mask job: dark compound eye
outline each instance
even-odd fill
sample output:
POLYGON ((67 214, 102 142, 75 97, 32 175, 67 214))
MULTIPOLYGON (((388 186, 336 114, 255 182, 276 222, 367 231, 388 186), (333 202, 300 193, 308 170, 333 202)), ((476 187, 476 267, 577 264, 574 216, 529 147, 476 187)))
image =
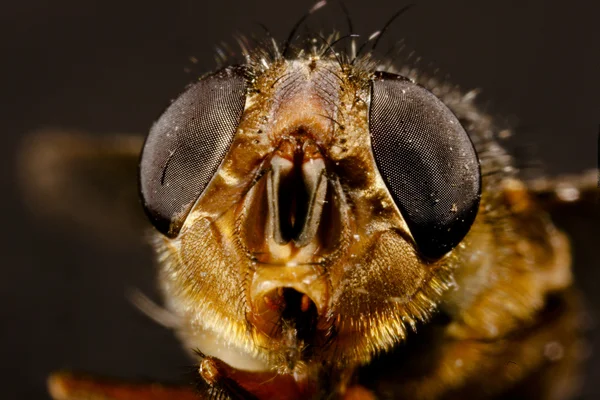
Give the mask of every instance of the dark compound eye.
POLYGON ((141 195, 146 212, 157 229, 164 234, 171 237, 176 236, 194 204, 213 177, 227 153, 239 124, 245 105, 247 82, 242 67, 231 67, 208 76, 192 86, 173 103, 153 126, 146 140, 142 153, 140 164, 140 185, 141 195))
POLYGON ((478 159, 470 138, 454 114, 431 92, 401 76, 387 73, 377 73, 372 83, 369 123, 373 154, 379 170, 397 206, 405 219, 418 248, 423 255, 430 258, 439 258, 454 248, 468 232, 477 214, 481 191, 481 177, 478 159))

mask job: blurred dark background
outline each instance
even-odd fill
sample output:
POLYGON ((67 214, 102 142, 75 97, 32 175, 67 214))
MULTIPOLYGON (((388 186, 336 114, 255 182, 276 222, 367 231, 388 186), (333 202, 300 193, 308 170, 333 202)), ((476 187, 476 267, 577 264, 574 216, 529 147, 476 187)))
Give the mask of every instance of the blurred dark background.
MULTIPOLYGON (((139 313, 126 298, 125 292, 134 286, 155 297, 154 263, 147 247, 116 227, 110 238, 87 233, 73 224, 50 222, 25 209, 20 189, 27 181, 15 171, 20 144, 29 132, 47 127, 83 130, 99 135, 117 132, 145 133, 171 100, 198 75, 214 68, 214 46, 222 41, 233 43, 233 34, 262 32, 257 22, 265 23, 277 38, 283 39, 292 25, 313 4, 307 0, 294 2, 225 0, 213 1, 120 1, 33 0, 4 2, 0 16, 0 39, 1 119, 4 124, 0 174, 4 220, 0 291, 0 340, 1 374, 0 397, 26 399, 45 398, 45 378, 52 369, 67 368, 127 378, 180 380, 190 363, 171 333, 139 313)), ((418 66, 431 73, 436 70, 466 90, 482 88, 479 103, 489 112, 499 116, 500 124, 515 128, 514 147, 527 167, 543 165, 552 175, 596 167, 598 129, 600 122, 600 23, 600 3, 581 0, 568 2, 534 1, 422 0, 392 26, 380 45, 383 50, 400 39, 422 59, 418 66)), ((600 299, 596 286, 600 274, 594 246, 600 239, 598 233, 581 228, 576 234, 576 273, 595 322, 600 299)), ((345 0, 357 32, 365 36, 380 28, 390 15, 406 3, 380 0, 345 0)), ((600 398, 600 347, 600 332, 592 333, 592 354, 582 399, 600 398)), ((338 3, 332 2, 310 20, 310 27, 347 29, 338 3)))

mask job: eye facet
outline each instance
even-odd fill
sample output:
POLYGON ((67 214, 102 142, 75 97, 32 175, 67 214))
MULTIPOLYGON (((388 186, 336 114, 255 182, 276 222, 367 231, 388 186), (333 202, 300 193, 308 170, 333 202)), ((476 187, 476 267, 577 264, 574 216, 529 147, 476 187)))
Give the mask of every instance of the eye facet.
POLYGON ((243 68, 239 67, 229 67, 206 77, 191 87, 173 102, 151 129, 144 145, 140 162, 140 190, 145 210, 155 227, 162 233, 170 237, 176 237, 192 207, 213 177, 227 153, 238 127, 244 110, 247 84, 243 68))
POLYGON ((394 201, 406 222, 420 252, 428 258, 439 258, 454 248, 468 232, 477 214, 481 191, 481 176, 478 158, 470 138, 454 114, 431 92, 401 76, 388 73, 377 73, 372 83, 369 116, 369 127, 373 154, 379 171, 394 201))

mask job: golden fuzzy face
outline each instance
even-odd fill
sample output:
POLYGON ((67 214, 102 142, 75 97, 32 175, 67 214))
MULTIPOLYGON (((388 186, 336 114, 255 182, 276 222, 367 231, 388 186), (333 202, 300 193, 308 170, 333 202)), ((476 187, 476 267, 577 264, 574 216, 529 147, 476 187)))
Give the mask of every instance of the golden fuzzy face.
MULTIPOLYGON (((196 375, 200 395, 215 398, 299 399, 304 398, 412 398, 486 397, 505 392, 564 356, 564 382, 549 368, 550 375, 539 375, 550 394, 576 383, 580 323, 578 302, 572 290, 569 242, 548 217, 554 204, 594 199, 597 177, 528 183, 520 180, 511 160, 495 140, 499 135, 491 119, 473 105, 474 96, 410 70, 377 63, 371 54, 358 58, 335 53, 327 42, 320 48, 313 39, 308 48, 280 53, 276 45, 247 54, 246 62, 203 76, 169 107, 147 136, 139 166, 140 189, 144 207, 156 229, 152 240, 160 263, 159 280, 170 315, 139 305, 160 322, 175 329, 187 348, 197 353, 199 368, 196 375), (567 201, 560 196, 567 182, 567 201)), ((41 177, 50 170, 65 183, 54 188, 71 189, 71 177, 92 156, 112 167, 117 159, 136 166, 138 141, 126 137, 102 142, 61 133, 29 155, 41 177), (57 155, 67 148, 77 151, 48 158, 48 147, 57 155)), ((56 373, 49 382, 54 398, 75 398, 120 388, 132 398, 144 398, 158 386, 114 384, 56 373)), ((78 188, 71 196, 87 207, 96 201, 95 179, 81 179, 93 191, 86 198, 78 188)), ((163 398, 196 398, 198 393, 190 388, 173 391, 165 387, 163 398)), ((71 202, 60 201, 61 209, 72 213, 71 202)), ((114 167, 100 172, 113 179, 114 167)))
MULTIPOLYGON (((314 55, 288 59, 282 58, 249 66, 243 71, 245 101, 230 144, 210 181, 199 196, 183 203, 184 211, 168 221, 167 235, 156 234, 156 243, 162 265, 161 278, 169 305, 182 320, 181 334, 189 346, 243 369, 295 369, 309 361, 317 363, 334 358, 349 364, 365 363, 377 352, 388 348, 405 337, 407 326, 412 328, 431 314, 444 291, 451 285, 450 273, 459 254, 426 257, 420 252, 414 236, 380 172, 372 150, 370 123, 374 81, 378 80, 370 63, 340 64, 333 58, 314 55)), ((168 125, 169 135, 190 129, 183 108, 176 102, 173 106, 185 121, 168 125)), ((464 166, 478 180, 478 160, 472 157, 464 166)), ((161 164, 161 189, 170 174, 168 160, 161 164)), ((144 154, 154 152, 151 132, 144 154)), ((471 200, 469 213, 477 212, 478 197, 471 200)), ((223 72, 215 79, 226 79, 234 70, 223 72)), ((457 211, 455 203, 446 211, 451 215, 457 211)), ((182 147, 180 143, 172 149, 169 158, 182 147)), ((187 179, 174 185, 195 185, 187 179)), ((409 80, 406 84, 425 91, 409 80)), ((157 125, 163 135, 162 118, 157 125)), ((195 103, 186 99, 191 111, 195 103)), ((434 207, 439 198, 426 205, 434 207)), ((442 128, 437 134, 446 135, 442 128)))

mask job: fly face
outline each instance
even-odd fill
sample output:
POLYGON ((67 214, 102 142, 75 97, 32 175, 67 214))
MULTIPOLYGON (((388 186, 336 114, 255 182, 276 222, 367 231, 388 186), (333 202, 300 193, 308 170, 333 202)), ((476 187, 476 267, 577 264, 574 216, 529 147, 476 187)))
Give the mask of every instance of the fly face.
POLYGON ((172 307, 186 324, 181 328, 191 347, 216 356, 214 344, 198 338, 207 333, 223 338, 224 352, 236 354, 219 357, 239 369, 249 365, 235 361, 241 351, 255 364, 279 368, 283 358, 292 370, 306 362, 319 363, 337 358, 348 364, 368 361, 375 351, 386 349, 405 336, 406 325, 426 318, 449 282, 447 277, 454 261, 443 256, 461 242, 474 220, 479 202, 480 180, 478 161, 471 141, 454 114, 430 92, 400 75, 381 74, 315 56, 278 60, 259 66, 232 67, 202 79, 174 102, 153 128, 147 140, 141 160, 141 188, 146 210, 162 234, 155 240, 163 261, 162 281, 172 307), (287 353, 290 345, 303 351, 287 353))
MULTIPOLYGON (((559 386, 566 394, 574 384, 580 350, 577 297, 571 289, 569 241, 552 223, 544 206, 554 200, 552 181, 537 188, 520 180, 510 158, 496 142, 492 120, 473 105, 473 96, 409 70, 383 66, 370 54, 357 58, 334 53, 328 42, 320 47, 317 38, 306 48, 282 53, 276 46, 247 54, 247 62, 206 75, 180 95, 153 126, 143 147, 139 168, 140 190, 144 208, 154 226, 153 241, 160 265, 159 279, 171 323, 186 346, 197 355, 201 395, 258 399, 341 398, 486 398, 506 393, 536 375, 550 394, 559 386), (548 369, 548 360, 561 361, 548 369)), ((72 399, 92 393, 102 398, 147 398, 148 386, 120 385, 57 374, 50 383, 53 397, 72 399)), ((195 391, 164 389, 156 398, 195 398, 195 391)), ((581 195, 591 192, 588 179, 572 189, 581 195)), ((60 171, 69 171, 74 162, 64 162, 60 171)), ((83 155, 98 154, 98 145, 85 144, 94 150, 83 155)))
MULTIPOLYGON (((341 60, 324 49, 298 52, 294 57, 269 56, 258 51, 246 65, 226 68, 201 79, 176 100, 152 128, 143 150, 140 166, 141 192, 147 214, 158 230, 154 241, 161 265, 160 279, 168 306, 180 321, 178 331, 187 346, 205 356, 200 373, 209 385, 218 386, 215 375, 233 376, 242 372, 248 376, 236 380, 237 391, 257 395, 248 382, 272 373, 273 386, 292 378, 298 395, 315 395, 323 388, 319 378, 325 373, 332 377, 329 386, 340 392, 356 367, 368 363, 375 354, 392 348, 439 310, 441 302, 456 320, 448 330, 459 338, 491 337, 511 331, 515 323, 536 311, 536 304, 546 291, 569 284, 568 260, 559 258, 567 249, 564 237, 530 207, 525 188, 508 173, 495 177, 497 170, 509 171, 508 158, 486 131, 490 122, 478 115, 474 119, 470 100, 439 88, 447 103, 408 77, 378 69, 371 59, 341 60), (490 310, 490 305, 472 305, 490 289, 489 283, 473 277, 493 263, 520 265, 535 263, 550 276, 510 309, 490 310), (540 238, 495 231, 492 221, 518 208, 540 238), (505 240, 510 252, 495 247, 494 240, 505 240), (449 289, 460 284, 470 288, 456 295, 449 289), (515 194, 512 199, 501 190, 515 194)), ((525 285, 540 276, 527 275, 525 285)), ((523 223, 508 220, 511 229, 523 223)))

